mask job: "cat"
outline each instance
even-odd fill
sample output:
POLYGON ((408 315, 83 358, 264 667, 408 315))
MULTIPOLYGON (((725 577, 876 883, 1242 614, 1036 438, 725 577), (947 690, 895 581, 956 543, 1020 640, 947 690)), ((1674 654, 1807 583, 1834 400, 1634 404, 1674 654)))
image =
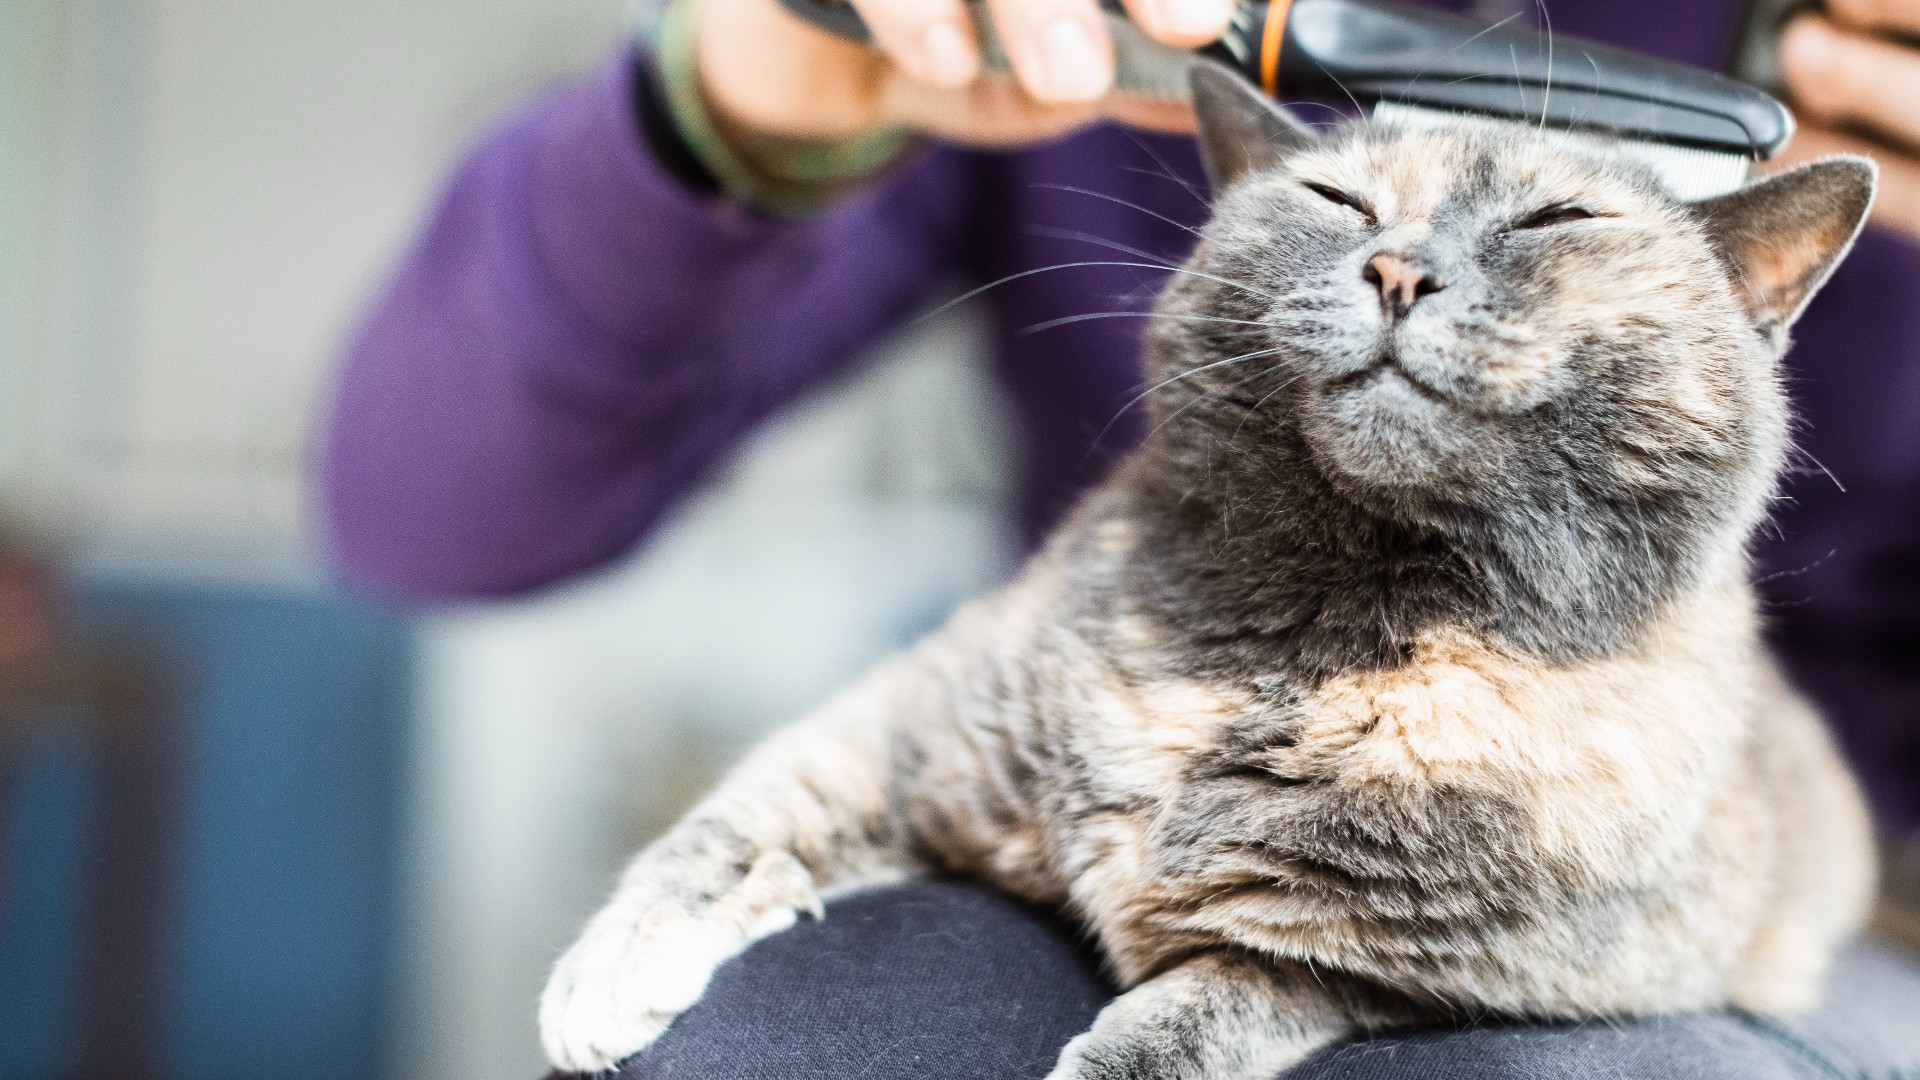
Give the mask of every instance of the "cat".
POLYGON ((554 971, 539 1008, 547 1054, 564 1070, 597 1071, 644 1047, 697 999, 715 968, 756 939, 821 912, 821 893, 919 871, 970 875, 1084 924, 1123 992, 1064 1050, 1049 1080, 1267 1080, 1325 1043, 1371 1029, 1468 1017, 1579 1020, 1726 1006, 1784 1014, 1812 1005, 1834 949, 1861 921, 1874 874, 1863 803, 1817 719, 1763 654, 1745 547, 1774 497, 1791 427, 1778 365, 1793 321, 1851 244, 1873 199, 1874 167, 1863 158, 1824 158, 1697 204, 1675 202, 1648 173, 1527 130, 1464 125, 1419 131, 1355 122, 1325 134, 1303 126, 1238 78, 1203 65, 1192 75, 1200 143, 1217 202, 1195 253, 1167 284, 1146 335, 1150 435, 1012 583, 761 746, 633 865, 554 971))

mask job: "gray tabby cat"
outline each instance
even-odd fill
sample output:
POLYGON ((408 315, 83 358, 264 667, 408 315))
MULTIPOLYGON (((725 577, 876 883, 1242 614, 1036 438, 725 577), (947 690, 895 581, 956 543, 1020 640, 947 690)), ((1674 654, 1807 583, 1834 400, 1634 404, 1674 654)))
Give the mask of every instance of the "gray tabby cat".
POLYGON ((1790 429, 1777 363, 1793 320, 1854 239, 1873 195, 1874 168, 1861 158, 1827 158, 1700 204, 1676 204, 1645 172, 1580 155, 1531 132, 1397 131, 1359 123, 1320 137, 1232 77, 1203 68, 1194 77, 1203 144, 1218 201, 1197 253, 1162 295, 1147 345, 1152 435, 1013 584, 762 746, 635 864, 554 971, 540 1010, 547 1052, 561 1068, 596 1071, 644 1047, 696 1000, 719 963, 820 906, 821 893, 928 869, 974 876, 1084 922, 1125 991, 1062 1054, 1052 1080, 1266 1080, 1329 1040, 1387 1025, 1466 1017, 1581 1019, 1735 1005, 1772 1014, 1810 1006, 1836 944, 1859 922, 1873 875, 1862 804, 1817 720, 1762 654, 1744 546, 1772 500, 1790 429))

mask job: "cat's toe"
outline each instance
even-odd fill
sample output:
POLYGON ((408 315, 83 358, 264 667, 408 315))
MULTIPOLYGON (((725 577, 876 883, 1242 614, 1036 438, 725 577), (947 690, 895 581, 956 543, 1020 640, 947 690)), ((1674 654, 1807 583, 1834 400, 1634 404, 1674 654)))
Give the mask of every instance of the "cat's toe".
POLYGON ((569 1072, 598 1072, 649 1046, 677 1016, 698 999, 714 969, 739 946, 727 928, 696 919, 675 904, 660 904, 638 919, 622 919, 616 908, 602 913, 556 966, 541 999, 539 1020, 543 1045, 553 1065, 569 1072))
POLYGON ((547 1009, 543 1007, 542 1042, 549 1061, 561 1072, 589 1074, 610 1071, 620 1062, 645 1049, 671 1024, 675 1016, 649 1012, 616 1014, 603 1010, 583 1009, 573 1010, 556 1021, 545 1019, 547 1009))
POLYGON ((744 880, 729 899, 729 904, 741 912, 743 924, 751 937, 756 938, 791 925, 796 914, 804 911, 817 919, 823 917, 824 911, 811 874, 800 860, 785 851, 770 851, 758 856, 744 880))
POLYGON ((1090 1031, 1077 1036, 1064 1047, 1055 1067, 1045 1080, 1128 1080, 1133 1077, 1158 1075, 1152 1072, 1128 1072, 1124 1060, 1116 1060, 1109 1047, 1102 1046, 1098 1035, 1090 1031))
POLYGON ((767 853, 758 858, 744 879, 726 895, 692 910, 670 901, 643 908, 619 899, 594 917, 582 935, 557 964, 540 999, 539 1022, 543 1046, 550 1061, 565 1072, 601 1072, 652 1044, 679 1014, 697 1002, 717 968, 756 939, 792 926, 800 910, 819 915, 821 908, 811 877, 800 862, 786 853, 767 853))

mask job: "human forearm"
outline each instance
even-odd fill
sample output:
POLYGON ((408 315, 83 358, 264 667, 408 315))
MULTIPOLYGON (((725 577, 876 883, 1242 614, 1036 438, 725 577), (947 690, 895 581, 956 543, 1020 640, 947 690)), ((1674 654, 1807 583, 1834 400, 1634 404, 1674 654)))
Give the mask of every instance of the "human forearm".
POLYGON ((453 181, 427 227, 375 305, 348 355, 327 434, 325 480, 332 553, 349 577, 386 592, 426 600, 526 590, 603 563, 628 547, 756 419, 847 357, 909 307, 950 258, 964 178, 961 158, 935 155, 898 179, 804 224, 773 223, 685 186, 650 156, 633 125, 631 64, 624 61, 518 117, 482 144, 453 181))

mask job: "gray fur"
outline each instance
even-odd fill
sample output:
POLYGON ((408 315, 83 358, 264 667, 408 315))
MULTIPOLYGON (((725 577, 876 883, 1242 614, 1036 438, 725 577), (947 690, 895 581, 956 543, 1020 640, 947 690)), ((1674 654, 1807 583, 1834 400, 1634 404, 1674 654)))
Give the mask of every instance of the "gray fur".
POLYGON ((765 745, 636 863, 556 971, 541 1006, 548 1052, 561 1067, 598 1069, 651 1042, 728 955, 819 905, 817 892, 929 869, 973 875, 1079 918, 1128 988, 1063 1055, 1052 1080, 1260 1080, 1352 1030, 1465 1015, 1581 1019, 1736 1004, 1779 1013, 1810 1005, 1834 945, 1858 923, 1872 871, 1861 804, 1816 720, 1760 653, 1743 546, 1771 500, 1788 435, 1776 361, 1792 321, 1850 243, 1871 197, 1872 169, 1850 158, 1820 162, 1700 207, 1674 203, 1644 172, 1579 156, 1528 131, 1400 132, 1356 125, 1317 138, 1236 82, 1201 73, 1195 99, 1220 200, 1199 250, 1163 294, 1147 347, 1153 434, 1016 582, 765 745))

